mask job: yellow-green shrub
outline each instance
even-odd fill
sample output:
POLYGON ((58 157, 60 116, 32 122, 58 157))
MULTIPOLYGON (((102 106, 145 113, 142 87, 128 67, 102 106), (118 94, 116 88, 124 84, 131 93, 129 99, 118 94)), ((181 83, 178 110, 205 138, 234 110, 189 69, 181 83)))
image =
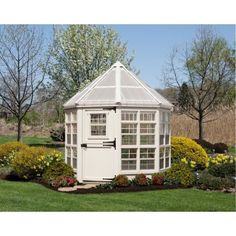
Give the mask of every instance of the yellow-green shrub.
POLYGON ((210 158, 209 159, 209 163, 210 167, 212 165, 229 164, 232 164, 236 162, 236 157, 231 156, 223 154, 218 154, 217 156, 210 158))
POLYGON ((181 159, 185 159, 189 162, 193 161, 199 169, 200 168, 205 168, 207 165, 208 161, 208 157, 206 152, 201 146, 191 139, 183 137, 172 137, 171 142, 171 150, 172 160, 175 161, 181 161, 181 159))
POLYGON ((189 166, 186 164, 182 162, 178 162, 180 163, 173 163, 170 169, 168 169, 165 173, 165 179, 169 182, 175 183, 177 184, 181 184, 185 186, 189 186, 193 185, 194 179, 194 175, 189 166))
POLYGON ((41 147, 28 147, 18 152, 13 156, 11 165, 16 173, 20 178, 28 179, 32 179, 38 176, 41 176, 42 174, 49 165, 53 162, 58 161, 62 161, 62 156, 60 152, 52 149, 41 147))
POLYGON ((27 145, 20 142, 14 141, 13 142, 9 142, 2 144, 0 144, 0 167, 7 166, 10 164, 12 154, 14 151, 14 153, 24 149, 28 147, 27 145))

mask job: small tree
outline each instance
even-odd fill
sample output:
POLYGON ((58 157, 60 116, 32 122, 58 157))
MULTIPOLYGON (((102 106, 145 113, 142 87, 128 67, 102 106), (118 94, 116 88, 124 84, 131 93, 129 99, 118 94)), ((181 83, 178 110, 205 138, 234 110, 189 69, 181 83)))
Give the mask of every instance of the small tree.
POLYGON ((43 83, 45 77, 45 73, 42 73, 41 66, 43 58, 42 51, 42 34, 33 27, 22 25, 11 25, 5 26, 0 34, 0 106, 9 111, 14 115, 17 120, 17 140, 20 141, 22 136, 22 120, 35 102, 35 93, 43 83))
POLYGON ((51 59, 49 63, 49 67, 46 70, 51 79, 52 83, 51 82, 52 87, 60 88, 60 96, 62 96, 64 101, 72 96, 107 69, 118 60, 125 64, 126 66, 130 67, 133 57, 129 57, 126 44, 122 43, 119 38, 118 33, 111 29, 108 29, 104 27, 91 25, 72 25, 62 28, 54 28, 54 40, 49 52, 51 59))
POLYGON ((235 84, 235 57, 234 50, 232 50, 224 39, 217 36, 210 30, 206 28, 202 28, 198 33, 190 48, 186 48, 185 53, 178 57, 178 51, 174 51, 171 56, 168 68, 168 73, 165 74, 165 78, 168 86, 173 86, 179 88, 179 93, 178 100, 181 112, 193 119, 198 121, 199 131, 199 139, 203 139, 203 123, 209 122, 216 119, 208 119, 208 116, 214 111, 219 110, 223 111, 234 104, 235 96, 235 92, 234 88, 235 84), (180 57, 179 61, 175 60, 180 57))

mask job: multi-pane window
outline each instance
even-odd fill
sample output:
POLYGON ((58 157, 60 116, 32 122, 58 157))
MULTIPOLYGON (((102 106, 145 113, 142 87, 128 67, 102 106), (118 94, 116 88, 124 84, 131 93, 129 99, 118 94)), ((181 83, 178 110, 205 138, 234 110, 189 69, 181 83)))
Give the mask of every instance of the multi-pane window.
POLYGON ((154 145, 155 143, 155 124, 140 124, 140 144, 143 145, 154 145))
POLYGON ((154 169, 155 150, 155 148, 141 148, 140 151, 140 168, 141 170, 150 169, 154 169))
POLYGON ((160 150, 160 169, 162 169, 170 167, 170 147, 161 147, 160 150))
POLYGON ((77 124, 72 124, 72 128, 73 136, 72 134, 73 139, 73 143, 72 141, 73 145, 76 145, 77 143, 77 124))
POLYGON ((136 121, 137 119, 137 112, 127 111, 122 111, 121 118, 122 121, 136 121))
POLYGON ((66 163, 74 168, 77 168, 77 126, 77 112, 76 110, 72 110, 70 111, 66 111, 66 118, 65 116, 66 124, 66 132, 65 155, 65 159, 66 163))
POLYGON ((170 113, 168 112, 160 112, 160 145, 170 145, 170 113))
POLYGON ((77 168, 77 149, 78 148, 74 147, 72 149, 72 166, 73 168, 77 168))
POLYGON ((170 166, 170 147, 165 147, 165 168, 171 167, 170 166))
POLYGON ((137 138, 137 134, 136 136, 137 130, 137 124, 123 123, 121 127, 122 137, 122 145, 136 145, 137 140, 136 140, 137 138))
POLYGON ((90 122, 91 132, 91 136, 106 136, 106 114, 104 113, 101 113, 97 114, 90 114, 90 122))
POLYGON ((66 160, 68 165, 71 165, 71 148, 70 147, 66 147, 66 152, 67 160, 66 160))
POLYGON ((137 154, 137 149, 132 148, 128 149, 123 149, 122 147, 121 154, 122 163, 121 166, 122 170, 136 170, 137 154))
POLYGON ((66 126, 67 130, 67 144, 71 144, 71 124, 67 124, 66 126))
POLYGON ((159 156, 159 162, 160 160, 159 165, 159 169, 163 169, 164 167, 164 148, 160 148, 159 153, 160 151, 159 156))
POLYGON ((141 111, 140 114, 140 121, 155 121, 155 112, 147 112, 141 111))

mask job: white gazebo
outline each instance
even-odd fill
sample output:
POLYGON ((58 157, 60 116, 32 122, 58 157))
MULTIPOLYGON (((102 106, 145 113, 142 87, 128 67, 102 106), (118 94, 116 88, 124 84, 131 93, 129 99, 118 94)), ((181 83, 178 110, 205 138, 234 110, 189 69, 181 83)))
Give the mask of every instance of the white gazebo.
POLYGON ((66 136, 65 143, 65 161, 74 168, 77 174, 77 178, 80 182, 87 181, 104 181, 112 179, 115 175, 122 174, 129 176, 133 176, 139 173, 143 173, 149 175, 153 173, 162 171, 170 167, 171 163, 170 142, 170 115, 173 105, 153 89, 148 86, 135 75, 129 71, 118 61, 108 70, 96 79, 83 90, 79 92, 64 104, 66 118, 65 119, 66 136))

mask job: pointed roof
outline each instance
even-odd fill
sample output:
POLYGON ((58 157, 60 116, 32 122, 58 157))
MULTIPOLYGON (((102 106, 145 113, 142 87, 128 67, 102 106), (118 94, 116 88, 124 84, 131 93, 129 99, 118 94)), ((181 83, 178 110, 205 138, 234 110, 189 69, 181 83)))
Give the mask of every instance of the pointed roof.
POLYGON ((64 109, 69 108, 81 106, 123 106, 156 107, 172 108, 173 106, 171 103, 156 91, 147 85, 131 72, 125 68, 125 66, 119 62, 117 62, 111 66, 111 68, 92 82, 83 90, 74 95, 71 99, 64 104, 64 109))

